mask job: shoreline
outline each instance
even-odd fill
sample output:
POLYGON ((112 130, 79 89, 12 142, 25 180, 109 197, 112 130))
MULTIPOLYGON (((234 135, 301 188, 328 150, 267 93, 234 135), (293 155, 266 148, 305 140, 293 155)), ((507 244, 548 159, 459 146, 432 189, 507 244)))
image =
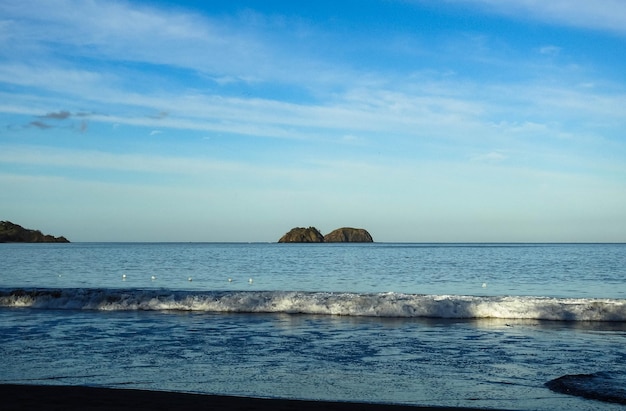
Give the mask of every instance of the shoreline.
POLYGON ((2 399, 2 409, 7 411, 62 410, 109 410, 113 411, 148 410, 188 410, 273 411, 277 410, 284 411, 405 411, 452 410, 463 411, 478 410, 481 408, 425 406, 378 403, 344 402, 260 398, 192 393, 131 389, 82 386, 46 385, 0 384, 0 395, 2 399))

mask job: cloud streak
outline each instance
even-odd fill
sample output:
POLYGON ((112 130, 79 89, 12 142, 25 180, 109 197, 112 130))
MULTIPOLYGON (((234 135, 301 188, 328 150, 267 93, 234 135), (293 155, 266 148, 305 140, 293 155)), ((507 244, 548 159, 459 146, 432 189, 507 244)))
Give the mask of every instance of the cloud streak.
POLYGON ((44 130, 52 128, 53 126, 50 125, 41 121, 32 121, 27 125, 29 126, 44 130))
POLYGON ((62 120, 67 119, 72 116, 70 115, 72 114, 68 111, 66 111, 62 110, 62 111, 48 113, 39 117, 46 119, 62 120))
POLYGON ((549 1, 527 0, 461 0, 461 1, 479 6, 486 13, 499 13, 517 19, 531 19, 552 25, 556 24, 611 32, 621 35, 626 35, 626 3, 620 0, 597 0, 592 2, 584 0, 555 0, 549 1))
MULTIPOLYGON (((35 116, 41 120, 33 120, 23 127, 30 128, 34 128, 42 130, 54 129, 59 127, 58 125, 54 125, 42 120, 63 121, 70 119, 74 117, 83 118, 78 125, 73 124, 68 127, 70 128, 74 128, 83 133, 88 130, 88 121, 85 119, 91 115, 87 113, 79 113, 73 114, 70 112, 65 110, 61 110, 56 112, 49 112, 44 115, 35 116)), ((14 108, 10 111, 16 111, 20 112, 20 110, 14 108)), ((25 110, 23 111, 27 112, 30 110, 25 110)))

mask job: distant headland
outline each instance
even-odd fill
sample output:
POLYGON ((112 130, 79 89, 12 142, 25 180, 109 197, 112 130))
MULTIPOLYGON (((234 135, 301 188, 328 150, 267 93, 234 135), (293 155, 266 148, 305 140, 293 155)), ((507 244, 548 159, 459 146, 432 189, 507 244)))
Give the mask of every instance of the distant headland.
POLYGON ((0 243, 16 242, 33 243, 69 243, 70 241, 66 238, 62 236, 58 237, 44 234, 38 230, 26 229, 21 226, 8 221, 0 221, 0 243))
POLYGON ((373 238, 365 229, 359 228, 343 227, 335 230, 323 236, 320 231, 314 227, 310 227, 306 228, 302 227, 297 227, 292 229, 284 235, 277 241, 280 243, 332 243, 345 242, 368 243, 373 242, 373 238))

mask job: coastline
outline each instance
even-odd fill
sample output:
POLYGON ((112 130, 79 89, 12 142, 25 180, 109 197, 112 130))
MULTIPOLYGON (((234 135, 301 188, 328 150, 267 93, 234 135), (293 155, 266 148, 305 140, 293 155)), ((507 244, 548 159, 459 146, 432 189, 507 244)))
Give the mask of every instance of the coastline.
POLYGON ((407 411, 452 410, 463 411, 478 410, 478 408, 423 406, 351 402, 337 402, 259 398, 174 392, 80 386, 45 385, 0 384, 0 397, 2 397, 2 409, 9 411, 60 410, 109 410, 114 411, 147 410, 189 410, 272 411, 276 410, 285 411, 407 411))

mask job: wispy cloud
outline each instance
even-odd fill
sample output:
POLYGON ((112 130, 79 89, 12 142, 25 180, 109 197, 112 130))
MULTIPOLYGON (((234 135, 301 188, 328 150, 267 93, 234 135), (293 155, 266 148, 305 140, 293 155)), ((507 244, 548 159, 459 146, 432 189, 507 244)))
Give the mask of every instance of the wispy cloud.
POLYGON ((41 121, 37 121, 39 120, 35 121, 31 121, 28 125, 39 129, 48 129, 54 127, 50 125, 41 121))
POLYGON ((169 113, 165 111, 162 111, 157 114, 149 116, 150 118, 155 119, 161 119, 166 118, 169 114, 169 113))
POLYGON ((549 1, 527 0, 462 0, 463 2, 476 4, 489 13, 498 13, 518 19, 531 19, 541 21, 545 23, 571 26, 613 32, 622 35, 626 35, 626 2, 619 0, 597 0, 593 1, 581 0, 553 0, 549 1))
MULTIPOLYGON (((83 119, 77 124, 71 123, 68 125, 64 123, 63 128, 75 129, 83 133, 88 130, 88 122, 86 118, 92 114, 84 113, 80 113, 72 114, 71 112, 64 110, 54 112, 49 112, 43 115, 38 115, 34 117, 39 119, 38 120, 34 120, 25 125, 24 127, 29 128, 33 127, 42 130, 54 129, 61 127, 58 122, 63 122, 74 117, 83 119), (52 125, 47 121, 53 121, 52 125)), ((30 110, 26 109, 22 110, 13 106, 10 112, 18 112, 22 114, 27 114, 30 110)), ((1 106, 0 108, 0 112, 3 111, 1 106)))
MULTIPOLYGON (((118 60, 140 62, 144 64, 164 65, 190 69, 221 81, 274 81, 294 83, 304 79, 315 82, 329 66, 323 67, 320 62, 310 64, 292 51, 264 40, 272 28, 268 24, 275 24, 273 28, 285 31, 289 27, 283 23, 249 18, 250 14, 228 19, 214 19, 191 12, 165 10, 140 4, 113 1, 107 2, 57 1, 51 0, 32 3, 26 8, 16 0, 0 3, 0 14, 19 20, 20 24, 12 25, 12 31, 8 40, 13 40, 16 48, 38 49, 42 52, 37 55, 54 55, 48 46, 50 40, 64 45, 69 55, 81 55, 118 60)), ((46 79, 53 77, 53 73, 38 81, 53 84, 46 79)), ((73 74, 82 81, 80 71, 73 74)), ((55 55, 57 61, 64 56, 55 55)), ((272 37, 274 42, 280 38, 272 37)))
POLYGON ((71 117, 71 113, 68 111, 61 110, 63 111, 53 112, 51 112, 41 116, 39 117, 47 119, 63 120, 68 118, 71 117))
POLYGON ((37 65, 32 65, 15 62, 0 63, 0 82, 7 84, 12 84, 18 86, 31 87, 52 92, 57 92, 69 95, 88 95, 87 92, 96 89, 101 89, 102 85, 111 84, 114 77, 94 70, 84 69, 78 69, 74 67, 67 67, 62 63, 53 59, 46 58, 37 65))
POLYGON ((555 56, 559 54, 561 52, 562 48, 557 46, 551 45, 547 45, 539 48, 539 51, 541 54, 555 56))

